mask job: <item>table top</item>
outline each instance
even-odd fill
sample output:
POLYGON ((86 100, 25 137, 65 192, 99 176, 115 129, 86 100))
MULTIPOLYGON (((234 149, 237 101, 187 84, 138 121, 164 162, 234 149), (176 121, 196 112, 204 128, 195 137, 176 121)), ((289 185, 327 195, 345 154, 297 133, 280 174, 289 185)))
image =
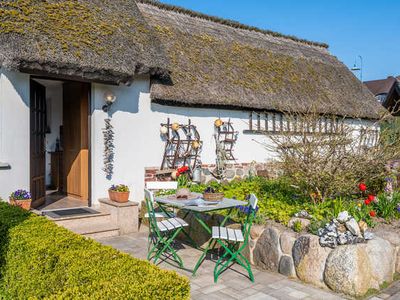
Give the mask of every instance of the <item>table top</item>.
POLYGON ((227 209, 235 207, 241 205, 243 206, 249 204, 246 202, 233 199, 225 198, 221 201, 215 204, 205 204, 206 202, 200 197, 196 200, 181 200, 169 199, 168 196, 160 196, 154 198, 157 203, 163 204, 168 206, 172 206, 180 209, 193 211, 200 212, 207 212, 227 209), (194 202, 192 201, 199 201, 198 205, 186 205, 194 202))

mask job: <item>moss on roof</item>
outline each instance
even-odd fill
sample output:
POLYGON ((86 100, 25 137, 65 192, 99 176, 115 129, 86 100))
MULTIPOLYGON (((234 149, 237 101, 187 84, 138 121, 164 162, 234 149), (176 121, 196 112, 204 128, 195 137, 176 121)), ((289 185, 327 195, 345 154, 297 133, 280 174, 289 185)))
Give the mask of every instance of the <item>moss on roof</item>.
POLYGON ((29 60, 40 61, 48 59, 49 62, 62 65, 67 61, 72 64, 81 64, 86 67, 92 66, 96 69, 96 64, 104 62, 106 69, 118 69, 130 75, 135 73, 140 69, 161 69, 166 66, 159 53, 159 43, 139 12, 134 1, 128 0, 86 0, 6 0, 0 2, 0 35, 11 41, 23 40, 19 46, 14 43, 14 47, 24 47, 29 44, 30 51, 37 52, 39 56, 25 53, 30 56, 29 60), (128 54, 126 65, 132 67, 131 71, 118 65, 124 65, 124 54, 128 54), (103 60, 108 59, 114 63, 114 67, 103 60))
POLYGON ((149 24, 153 26, 166 49, 169 57, 170 81, 154 81, 151 90, 152 99, 188 105, 221 106, 260 110, 283 110, 308 111, 316 108, 322 113, 367 118, 377 118, 379 111, 379 106, 371 95, 345 66, 334 57, 324 48, 244 29, 230 27, 207 19, 194 17, 189 14, 184 14, 157 4, 151 4, 146 0, 139 7, 149 24))

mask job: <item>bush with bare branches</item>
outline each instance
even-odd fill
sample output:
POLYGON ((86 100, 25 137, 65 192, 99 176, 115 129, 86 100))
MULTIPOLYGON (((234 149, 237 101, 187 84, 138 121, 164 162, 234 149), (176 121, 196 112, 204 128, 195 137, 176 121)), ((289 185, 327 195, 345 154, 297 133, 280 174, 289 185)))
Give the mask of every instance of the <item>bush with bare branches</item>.
POLYGON ((366 182, 377 191, 382 190, 384 179, 388 174, 386 166, 389 161, 400 158, 400 141, 398 136, 393 136, 393 129, 386 124, 393 123, 393 117, 386 115, 378 120, 358 120, 350 118, 324 115, 314 112, 305 113, 284 113, 282 118, 286 128, 278 134, 267 136, 273 142, 266 144, 267 149, 276 155, 284 174, 306 194, 311 196, 315 201, 324 201, 326 198, 352 194, 360 181, 366 182))

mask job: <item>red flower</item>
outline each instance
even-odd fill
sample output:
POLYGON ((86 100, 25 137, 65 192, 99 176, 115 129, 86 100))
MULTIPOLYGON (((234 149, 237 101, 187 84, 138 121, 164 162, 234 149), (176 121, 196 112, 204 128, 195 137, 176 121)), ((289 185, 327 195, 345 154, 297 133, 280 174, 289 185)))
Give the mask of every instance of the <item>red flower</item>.
POLYGON ((363 202, 367 205, 368 205, 372 202, 371 201, 369 198, 367 199, 363 202))
POLYGON ((372 210, 372 212, 371 210, 369 214, 371 217, 375 217, 376 216, 376 212, 372 210))
POLYGON ((369 194, 368 196, 368 200, 371 202, 375 200, 375 195, 369 194))
POLYGON ((359 190, 363 192, 366 191, 367 187, 365 183, 360 183, 358 187, 359 187, 359 190))
POLYGON ((187 166, 183 166, 183 167, 177 169, 177 173, 179 173, 179 174, 187 172, 189 169, 187 166))

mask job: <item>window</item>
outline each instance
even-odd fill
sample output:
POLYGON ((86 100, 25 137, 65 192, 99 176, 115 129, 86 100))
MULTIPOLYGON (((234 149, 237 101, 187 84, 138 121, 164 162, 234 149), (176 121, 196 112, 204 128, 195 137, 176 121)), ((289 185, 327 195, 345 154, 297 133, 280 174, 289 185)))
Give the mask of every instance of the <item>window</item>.
POLYGON ((306 133, 313 134, 318 133, 335 134, 343 132, 344 126, 343 119, 335 117, 322 116, 316 120, 311 117, 309 118, 296 115, 287 116, 278 112, 251 112, 249 115, 249 129, 244 131, 247 133, 274 134, 288 133, 294 134, 301 134, 306 133))

